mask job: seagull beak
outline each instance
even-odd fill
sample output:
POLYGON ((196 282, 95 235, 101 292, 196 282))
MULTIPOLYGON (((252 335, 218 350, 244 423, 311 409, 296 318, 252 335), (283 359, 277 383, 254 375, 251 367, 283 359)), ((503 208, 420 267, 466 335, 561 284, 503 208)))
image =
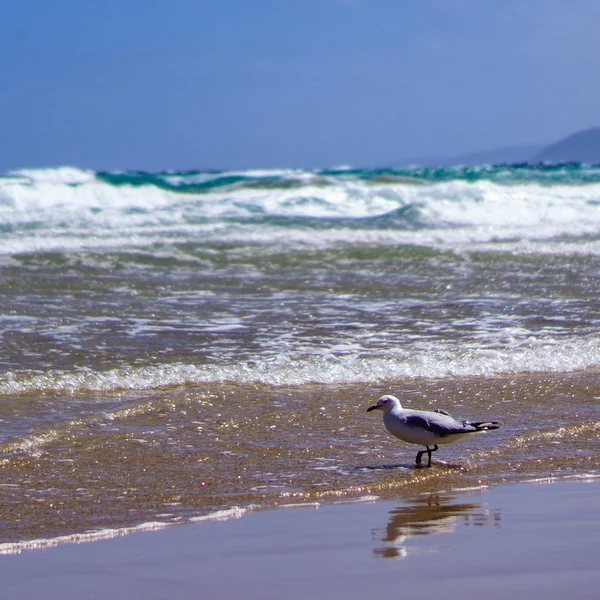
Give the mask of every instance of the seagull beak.
POLYGON ((373 405, 369 407, 366 412, 369 412, 376 409, 380 408, 380 407, 376 405, 373 405))

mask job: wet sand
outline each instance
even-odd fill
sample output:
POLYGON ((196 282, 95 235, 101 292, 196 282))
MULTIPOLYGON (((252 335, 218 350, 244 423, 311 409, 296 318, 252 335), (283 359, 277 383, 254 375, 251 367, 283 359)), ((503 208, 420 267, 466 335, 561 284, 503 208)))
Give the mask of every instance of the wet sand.
POLYGON ((427 493, 407 499, 282 508, 248 513, 237 519, 190 524, 84 544, 69 544, 0 557, 2 596, 13 599, 129 599, 198 598, 293 599, 317 598, 321 599, 471 597, 496 599, 526 597, 533 593, 546 599, 596 599, 600 583, 597 543, 600 536, 600 479, 596 478, 502 485, 486 489, 447 493, 427 493))

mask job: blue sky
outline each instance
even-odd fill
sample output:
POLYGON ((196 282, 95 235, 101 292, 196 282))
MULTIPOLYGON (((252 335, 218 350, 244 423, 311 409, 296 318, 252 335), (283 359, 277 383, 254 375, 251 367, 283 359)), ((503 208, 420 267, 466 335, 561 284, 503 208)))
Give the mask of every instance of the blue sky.
POLYGON ((0 4, 0 171, 14 168, 65 165, 96 169, 205 169, 392 165, 405 157, 458 154, 504 146, 551 142, 573 131, 600 124, 600 79, 597 74, 600 55, 600 4, 595 0, 290 0, 20 0, 0 4))

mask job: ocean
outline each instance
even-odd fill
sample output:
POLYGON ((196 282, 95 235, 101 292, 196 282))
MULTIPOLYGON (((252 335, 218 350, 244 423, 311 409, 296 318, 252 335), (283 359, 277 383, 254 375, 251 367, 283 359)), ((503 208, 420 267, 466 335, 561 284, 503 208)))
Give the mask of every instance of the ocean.
POLYGON ((524 165, 393 169, 267 170, 216 172, 92 172, 69 167, 12 171, 0 176, 0 552, 12 552, 212 518, 223 518, 262 508, 386 497, 541 478, 584 477, 600 472, 600 376, 600 167, 576 164, 524 165), (413 469, 416 448, 388 436, 378 414, 365 411, 382 393, 396 394, 407 408, 444 409, 457 417, 500 421, 501 429, 441 448, 431 469, 413 469))

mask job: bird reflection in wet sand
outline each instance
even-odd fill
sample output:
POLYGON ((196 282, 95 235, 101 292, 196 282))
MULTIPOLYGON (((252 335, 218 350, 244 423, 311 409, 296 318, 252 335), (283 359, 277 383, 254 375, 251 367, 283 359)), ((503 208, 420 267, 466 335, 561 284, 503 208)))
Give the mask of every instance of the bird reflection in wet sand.
MULTIPOLYGON (((405 558, 409 552, 408 542, 409 538, 423 535, 434 535, 454 533, 460 521, 466 526, 499 526, 500 520, 500 511, 486 511, 480 503, 456 502, 454 496, 443 496, 432 494, 425 497, 416 499, 408 506, 402 506, 390 511, 389 521, 385 529, 385 535, 380 538, 386 545, 373 550, 374 556, 382 558, 405 558)), ((374 530, 373 535, 378 538, 382 530, 374 530)))

